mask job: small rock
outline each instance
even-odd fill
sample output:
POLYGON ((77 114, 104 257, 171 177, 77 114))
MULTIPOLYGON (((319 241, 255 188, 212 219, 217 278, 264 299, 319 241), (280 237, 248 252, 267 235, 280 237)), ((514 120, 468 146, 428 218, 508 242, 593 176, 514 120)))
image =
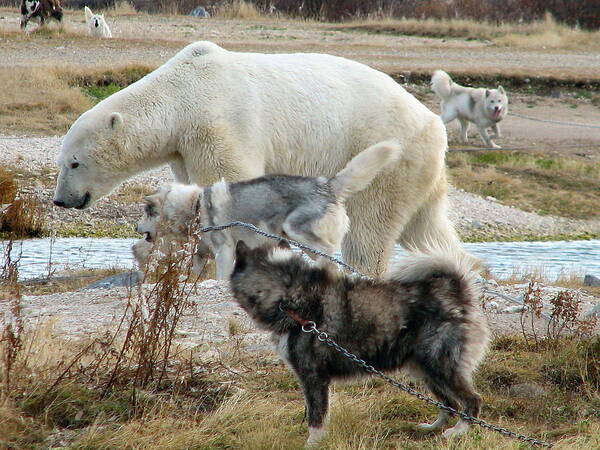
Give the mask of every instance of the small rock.
POLYGON ((208 18, 211 16, 210 15, 203 6, 198 6, 190 12, 190 16, 192 16, 202 18, 208 18))
POLYGON ((98 289, 110 289, 110 288, 126 286, 126 287, 133 286, 139 283, 143 278, 143 273, 139 271, 131 271, 133 272, 120 273, 103 279, 93 283, 84 288, 85 290, 98 289))
POLYGON ((489 279, 488 281, 487 279, 487 284, 493 287, 498 287, 498 285, 497 281, 493 279, 489 279))
POLYGON ((497 311, 499 307, 498 303, 494 301, 491 302, 490 302, 486 305, 486 309, 497 311))
POLYGON ((509 395, 519 397, 532 398, 536 398, 544 396, 547 394, 546 390, 541 386, 537 384, 533 383, 523 383, 514 385, 509 388, 509 395))
POLYGON ((486 196, 485 199, 492 202, 497 202, 497 199, 495 197, 491 196, 486 196))
POLYGON ((584 286, 600 286, 600 278, 597 277, 592 275, 586 274, 583 281, 584 286))
POLYGON ((477 220, 472 220, 471 222, 471 226, 476 229, 484 228, 483 227, 483 225, 477 220))
POLYGON ((598 304, 585 314, 585 318, 590 318, 593 316, 595 316, 600 319, 600 303, 598 304))
POLYGON ((515 313, 519 313, 524 311, 528 309, 526 305, 513 305, 515 306, 510 306, 505 308, 500 312, 508 314, 515 313))

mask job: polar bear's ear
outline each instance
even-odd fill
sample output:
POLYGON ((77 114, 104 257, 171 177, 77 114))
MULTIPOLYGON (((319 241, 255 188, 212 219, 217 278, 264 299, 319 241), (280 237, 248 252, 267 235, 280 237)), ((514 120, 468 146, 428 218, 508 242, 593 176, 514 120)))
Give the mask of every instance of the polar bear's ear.
POLYGON ((114 130, 115 130, 121 127, 123 123, 123 119, 122 115, 118 112, 115 112, 110 115, 109 120, 109 126, 114 130))

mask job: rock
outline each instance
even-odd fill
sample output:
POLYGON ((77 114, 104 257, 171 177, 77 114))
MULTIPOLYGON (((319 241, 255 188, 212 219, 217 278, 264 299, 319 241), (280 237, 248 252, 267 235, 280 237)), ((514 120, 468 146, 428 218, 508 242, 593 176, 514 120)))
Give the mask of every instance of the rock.
POLYGON ((499 307, 498 303, 494 301, 491 302, 490 302, 486 305, 486 309, 491 310, 493 310, 497 312, 499 307))
POLYGON ((128 287, 133 286, 139 283, 143 278, 143 273, 139 271, 132 271, 114 275, 95 282, 91 284, 84 288, 85 290, 98 289, 108 289, 116 287, 128 287))
POLYGON ((500 312, 509 314, 512 313, 519 313, 524 311, 528 309, 526 305, 513 305, 515 306, 510 306, 503 309, 503 310, 500 312))
POLYGON ((547 394, 546 390, 541 386, 537 384, 533 383, 522 383, 520 384, 512 385, 509 389, 509 395, 517 397, 532 398, 536 398, 544 396, 547 394))
POLYGON ((202 18, 208 18, 211 16, 210 15, 203 6, 198 6, 190 12, 190 16, 202 18))
POLYGON ((498 285, 497 281, 493 279, 489 279, 488 281, 487 279, 487 284, 493 287, 498 287, 498 285))
POLYGON ((495 197, 491 196, 486 196, 485 199, 492 202, 497 202, 497 199, 495 197))
POLYGON ((583 281, 584 286, 600 286, 600 278, 597 277, 592 275, 586 274, 583 281))
POLYGON ((600 303, 595 306, 589 311, 585 314, 585 318, 591 318, 592 316, 596 316, 599 320, 600 318, 600 303))
POLYGON ((484 227, 483 226, 478 220, 472 220, 471 222, 471 226, 476 229, 480 229, 484 227))

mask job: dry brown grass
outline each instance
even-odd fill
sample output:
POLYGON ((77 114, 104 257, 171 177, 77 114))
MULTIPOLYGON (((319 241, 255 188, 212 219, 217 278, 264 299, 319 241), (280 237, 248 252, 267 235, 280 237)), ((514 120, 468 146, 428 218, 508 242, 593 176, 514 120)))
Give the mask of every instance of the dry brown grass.
POLYGON ((409 18, 398 19, 380 18, 373 20, 352 22, 335 26, 336 29, 349 29, 377 33, 403 34, 444 38, 448 37, 490 41, 498 45, 521 48, 600 48, 600 31, 592 32, 570 27, 557 23, 549 13, 544 20, 525 24, 506 23, 498 25, 490 23, 464 19, 427 19, 421 20, 409 18))
POLYGON ((32 196, 22 196, 12 201, 10 205, 0 214, 0 236, 8 236, 9 238, 16 239, 26 237, 42 237, 46 232, 45 210, 42 205, 36 197, 32 196))
POLYGON ((516 152, 485 152, 472 153, 452 152, 448 154, 448 162, 453 185, 482 196, 491 196, 507 204, 540 214, 548 214, 581 219, 597 218, 600 213, 598 206, 600 202, 600 164, 582 160, 576 157, 553 157, 545 155, 535 155, 516 152))
POLYGON ((114 7, 104 10, 104 13, 115 16, 122 16, 135 15, 139 13, 135 8, 129 1, 125 0, 119 0, 115 2, 114 7))
POLYGON ((66 81, 62 79, 58 70, 54 68, 18 68, 0 68, 0 84, 3 88, 0 98, 0 128, 5 134, 59 135, 64 133, 76 118, 91 106, 91 100, 79 89, 68 85, 66 81))
POLYGON ((0 168, 0 211, 0 237, 15 239, 26 237, 39 237, 46 233, 45 213, 45 209, 40 202, 35 196, 27 195, 19 195, 19 187, 14 177, 14 173, 4 168, 0 168))
POLYGON ((243 0, 231 0, 224 3, 217 9, 216 14, 217 17, 229 19, 234 19, 249 20, 261 18, 261 13, 254 4, 243 0))
POLYGON ((16 195, 17 189, 17 184, 14 178, 14 174, 3 167, 0 167, 0 205, 4 205, 9 203, 13 201, 16 195))

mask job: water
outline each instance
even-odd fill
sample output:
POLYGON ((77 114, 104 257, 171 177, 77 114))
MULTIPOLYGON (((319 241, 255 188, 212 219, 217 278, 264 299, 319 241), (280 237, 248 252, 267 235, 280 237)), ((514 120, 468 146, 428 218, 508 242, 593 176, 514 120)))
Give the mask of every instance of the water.
MULTIPOLYGON (((551 280, 563 274, 592 274, 600 277, 600 240, 584 241, 522 242, 504 242, 472 243, 464 244, 468 251, 484 260, 490 267, 492 274, 500 278, 505 278, 515 274, 540 273, 551 280)), ((50 239, 33 239, 15 242, 12 253, 13 259, 21 255, 19 265, 19 278, 24 279, 47 276, 48 272, 48 262, 51 261, 51 270, 58 271, 67 268, 111 268, 115 267, 132 268, 134 262, 130 248, 135 239, 83 238, 58 238, 51 244, 50 239)), ((393 257, 398 258, 405 253, 398 246, 393 257)), ((4 250, 7 242, 0 242, 0 249, 4 250)))

